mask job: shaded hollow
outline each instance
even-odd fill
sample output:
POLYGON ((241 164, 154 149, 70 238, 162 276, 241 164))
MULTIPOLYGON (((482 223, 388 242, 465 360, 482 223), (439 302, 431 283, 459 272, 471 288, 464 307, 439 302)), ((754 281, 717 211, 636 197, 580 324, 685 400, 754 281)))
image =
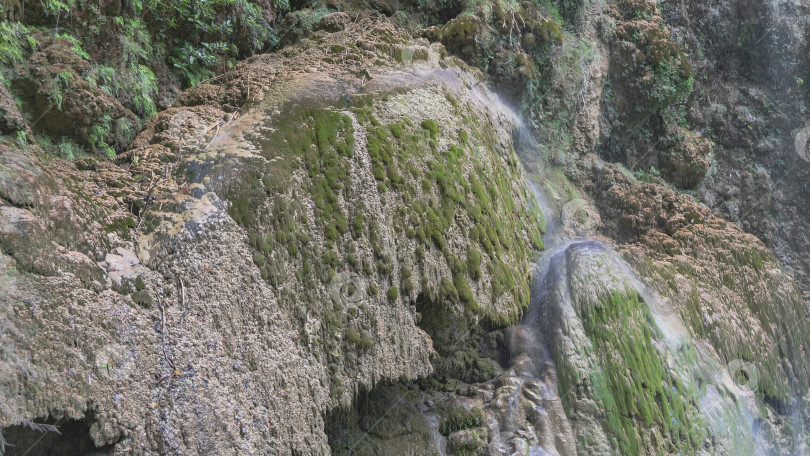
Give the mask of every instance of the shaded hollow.
POLYGON ((86 417, 80 420, 60 420, 50 417, 46 419, 39 418, 31 422, 6 427, 2 429, 2 435, 8 445, 5 450, 4 456, 36 455, 41 456, 70 456, 87 455, 100 456, 112 454, 114 445, 97 448, 90 435, 90 428, 94 420, 93 413, 88 413, 86 417))

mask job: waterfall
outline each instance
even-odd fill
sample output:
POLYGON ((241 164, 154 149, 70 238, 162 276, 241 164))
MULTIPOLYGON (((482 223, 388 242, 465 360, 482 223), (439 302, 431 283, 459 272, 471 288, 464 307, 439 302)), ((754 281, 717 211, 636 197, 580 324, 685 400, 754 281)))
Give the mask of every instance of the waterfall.
MULTIPOLYGON (((756 370, 747 377, 749 381, 741 383, 734 377, 737 370, 747 368, 723 360, 708 340, 695 339, 686 327, 673 303, 648 286, 634 269, 608 246, 592 238, 568 239, 564 236, 566 220, 559 217, 552 201, 535 182, 529 182, 539 205, 547 215, 547 234, 544 238, 548 249, 536 260, 530 307, 519 325, 511 329, 510 350, 511 362, 521 353, 528 353, 535 365, 579 375, 594 375, 596 379, 601 369, 605 369, 604 360, 593 356, 595 342, 583 319, 588 298, 598 297, 605 292, 627 290, 638 295, 638 301, 646 310, 647 319, 624 320, 609 348, 617 350, 625 328, 640 324, 648 327, 653 335, 650 352, 642 355, 660 361, 672 378, 680 382, 684 391, 692 391, 697 400, 693 420, 705 422, 705 437, 713 454, 799 455, 808 454, 802 417, 802 399, 793 397, 789 412, 774 418, 770 412, 764 412, 762 401, 756 394, 756 370), (779 420, 787 420, 793 435, 784 435, 779 420), (577 266, 591 261, 593 270, 577 266), (527 341, 534 341, 539 347, 526 347, 527 341)), ((580 452, 598 452, 596 447, 582 448, 580 436, 598 434, 601 430, 581 424, 589 419, 577 409, 584 401, 576 388, 562 389, 567 387, 561 379, 557 386, 563 403, 575 405, 567 409, 580 452)))

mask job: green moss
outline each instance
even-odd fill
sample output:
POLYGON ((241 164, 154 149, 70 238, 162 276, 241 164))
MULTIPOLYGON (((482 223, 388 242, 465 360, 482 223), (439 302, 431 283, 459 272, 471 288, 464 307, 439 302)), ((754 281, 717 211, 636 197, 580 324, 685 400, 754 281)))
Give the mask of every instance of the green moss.
POLYGON ((414 290, 414 285, 412 279, 412 271, 410 267, 404 266, 402 270, 401 277, 401 283, 400 287, 403 294, 408 295, 414 290))
MULTIPOLYGON (((354 129, 349 118, 331 110, 295 107, 268 136, 257 140, 267 161, 246 161, 241 179, 233 180, 226 191, 232 217, 247 229, 254 260, 264 280, 277 288, 293 279, 304 292, 286 297, 293 307, 302 309, 296 316, 304 325, 308 311, 317 313, 323 322, 322 334, 314 335, 322 355, 333 361, 344 356, 333 334, 344 334, 347 346, 374 346, 362 322, 344 319, 345 315, 323 302, 319 293, 344 264, 354 272, 381 280, 370 280, 365 293, 372 299, 380 294, 379 283, 385 283, 385 299, 395 301, 403 294, 414 300, 429 296, 432 308, 420 307, 420 326, 446 328, 455 319, 481 318, 496 325, 516 321, 528 300, 528 277, 512 269, 524 270, 533 252, 533 237, 540 237, 535 216, 521 199, 525 194, 514 194, 516 165, 502 168, 500 155, 482 153, 477 147, 492 145, 476 135, 484 126, 458 132, 459 142, 444 151, 437 150, 441 133, 437 123, 429 120, 417 126, 407 119, 386 125, 375 119, 372 105, 351 108, 366 132, 368 154, 376 183, 385 196, 381 198, 382 205, 394 208, 393 227, 410 246, 393 257, 387 249, 381 231, 382 219, 367 216, 349 171, 353 166, 354 129), (425 283, 417 295, 411 269, 403 267, 398 281, 394 282, 394 263, 408 260, 401 252, 414 251, 419 262, 431 255, 442 254, 454 272, 431 291, 425 283), (452 242, 444 234, 452 229, 468 230, 468 218, 475 218, 477 226, 470 227, 469 246, 452 242), (491 290, 497 291, 497 307, 477 302, 474 290, 491 290), (364 260, 354 242, 366 236, 374 257, 364 260), (497 258, 492 284, 477 283, 497 258), (469 168, 470 156, 476 154, 475 170, 469 168), (300 201, 310 197, 313 205, 307 209, 300 201), (303 173, 309 179, 291 180, 293 175, 303 173), (513 299, 501 299, 504 293, 511 293, 513 299), (305 216, 311 209, 314 219, 305 216)), ((470 369, 472 355, 466 354, 460 364, 470 369)))
POLYGON ((443 435, 447 435, 454 431, 472 428, 481 425, 483 418, 482 413, 482 409, 476 407, 468 408, 460 404, 451 403, 442 404, 438 409, 437 413, 440 419, 440 431, 443 435))
POLYGON ((428 119, 421 123, 422 128, 428 131, 431 139, 436 139, 439 129, 438 125, 435 121, 428 119))
POLYGON ((357 330, 353 328, 349 328, 344 335, 345 340, 349 343, 356 345, 360 345, 361 339, 361 335, 357 330))
POLYGON ((495 266, 492 285, 492 291, 493 301, 500 297, 502 294, 515 288, 515 282, 511 271, 507 265, 499 261, 495 266))
POLYGON ((330 377, 330 396, 335 399, 340 397, 343 393, 344 389, 343 387, 343 383, 339 376, 334 372, 330 377))
POLYGON ((265 257, 262 253, 253 253, 253 260, 256 265, 260 268, 264 266, 266 258, 265 257))
POLYGON ((338 265, 338 259, 337 255, 334 251, 328 250, 323 254, 322 259, 322 264, 323 264, 332 268, 336 268, 338 265))
POLYGON ((476 280, 480 279, 481 275, 481 267, 482 255, 480 251, 475 248, 470 247, 472 248, 468 248, 467 257, 467 268, 472 278, 476 280))
POLYGON ((458 137, 459 141, 462 145, 466 145, 468 141, 468 134, 465 130, 461 129, 458 132, 458 137))
POLYGON ((362 211, 359 210, 354 213, 352 220, 352 235, 354 239, 358 239, 362 236, 366 221, 366 218, 362 211))
POLYGON ((130 217, 124 217, 116 219, 105 227, 105 231, 108 233, 112 233, 114 232, 119 234, 121 238, 128 241, 131 240, 131 229, 135 228, 136 225, 134 219, 130 217))
POLYGON ((145 308, 152 308, 154 304, 153 300, 149 294, 145 291, 137 291, 131 294, 131 299, 137 304, 145 308))
POLYGON ((454 275, 453 284, 458 294, 458 297, 463 305, 468 309, 472 311, 478 311, 478 305, 466 279, 463 274, 459 273, 454 275))
POLYGON ((325 235, 327 239, 333 240, 333 241, 338 239, 338 231, 335 224, 331 223, 325 227, 324 231, 324 235, 325 235))
POLYGON ((399 292, 397 288, 398 287, 390 287, 387 292, 386 296, 389 301, 396 301, 399 296, 399 292))
POLYGON ((451 281, 446 278, 442 278, 440 283, 440 287, 439 294, 442 299, 449 300, 454 302, 458 302, 459 298, 458 293, 455 286, 452 281, 451 281))
MULTIPOLYGON (((472 143, 467 130, 458 130, 460 145, 451 145, 447 151, 440 152, 435 149, 440 130, 436 121, 427 120, 421 123, 422 130, 411 130, 412 124, 408 119, 382 127, 370 113, 358 113, 358 118, 368 130, 369 154, 372 160, 372 169, 381 190, 392 192, 395 202, 404 188, 411 199, 417 194, 410 184, 411 178, 419 180, 422 192, 427 194, 427 200, 408 200, 412 210, 398 211, 395 229, 418 242, 417 257, 424 258, 426 248, 436 247, 444 253, 454 271, 452 281, 446 281, 438 290, 449 298, 449 302, 458 303, 474 313, 480 310, 468 281, 482 278, 481 268, 485 262, 481 250, 486 251, 492 259, 502 255, 530 258, 533 250, 542 249, 541 228, 542 224, 535 206, 525 209, 516 204, 512 194, 513 179, 505 172, 492 173, 485 162, 476 165, 475 173, 468 173, 462 165, 468 152, 466 148, 472 143), (466 209, 466 215, 478 224, 470 229, 470 239, 479 246, 468 253, 466 261, 460 261, 449 253, 449 245, 444 233, 459 220, 459 208, 466 209), (427 136, 433 144, 429 149, 423 145, 427 136), (427 163, 428 172, 419 170, 427 163), (528 244, 521 233, 528 234, 528 244)), ((495 292, 493 303, 505 293, 512 293, 516 307, 504 314, 488 311, 482 314, 499 322, 514 321, 529 301, 525 277, 518 280, 506 271, 508 262, 498 269, 492 288, 495 292)), ((399 284, 403 293, 410 291, 409 280, 402 280, 399 284)), ((378 266, 378 272, 386 273, 388 268, 378 266)))
POLYGON ((373 348, 373 342, 370 337, 366 334, 362 334, 358 345, 363 349, 366 350, 373 348))
POLYGON ((403 124, 395 123, 394 124, 390 124, 388 127, 392 134, 396 139, 400 139, 402 136, 405 127, 403 124))
MULTIPOLYGON (((699 419, 698 399, 695 393, 686 389, 679 378, 671 374, 665 359, 661 359, 653 342, 655 331, 648 309, 634 291, 626 294, 614 293, 595 305, 578 307, 585 331, 591 341, 600 365, 599 369, 592 372, 590 381, 594 386, 592 393, 605 413, 605 426, 615 440, 616 449, 623 454, 636 455, 641 453, 642 434, 649 429, 658 429, 663 435, 671 451, 693 454, 701 447, 706 431, 699 419), (621 328, 622 337, 617 339, 615 335, 616 328, 621 328)), ((580 380, 564 369, 560 377, 560 390, 569 390, 580 380)), ((565 400, 569 408, 571 400, 565 400)))

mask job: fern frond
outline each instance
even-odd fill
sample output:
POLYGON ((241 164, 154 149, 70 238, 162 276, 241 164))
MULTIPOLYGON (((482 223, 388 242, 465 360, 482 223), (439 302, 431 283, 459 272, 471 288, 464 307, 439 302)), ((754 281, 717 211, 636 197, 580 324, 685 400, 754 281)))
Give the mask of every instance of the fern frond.
POLYGON ((37 423, 29 421, 22 421, 21 425, 35 431, 42 433, 52 432, 58 435, 62 435, 61 433, 55 425, 42 423, 37 423))

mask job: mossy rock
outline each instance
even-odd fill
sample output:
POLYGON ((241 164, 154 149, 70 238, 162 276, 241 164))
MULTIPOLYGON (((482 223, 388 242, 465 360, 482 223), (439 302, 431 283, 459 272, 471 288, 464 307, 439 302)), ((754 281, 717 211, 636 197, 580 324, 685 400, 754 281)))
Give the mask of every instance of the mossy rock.
MULTIPOLYGON (((571 289, 571 301, 559 300, 551 308, 572 306, 577 321, 562 322, 576 346, 576 352, 564 357, 560 354, 561 347, 555 347, 555 358, 558 371, 559 391, 570 392, 561 396, 569 416, 587 415, 594 412, 586 405, 594 402, 599 409, 601 429, 608 437, 613 451, 630 455, 647 454, 663 447, 675 452, 694 453, 700 449, 707 434, 705 424, 700 421, 699 395, 690 381, 683 378, 672 369, 667 350, 659 348, 661 335, 647 304, 638 293, 610 253, 590 244, 576 244, 565 251, 567 281, 562 285, 571 289), (620 331, 622 338, 614 337, 620 331)), ((591 448, 585 433, 588 428, 580 428, 576 437, 583 448, 591 448)))
POLYGON ((473 399, 462 397, 452 397, 441 404, 435 409, 440 421, 439 426, 440 432, 444 435, 448 435, 456 431, 473 428, 481 425, 483 421, 483 407, 481 402, 473 399))
POLYGON ((478 427, 470 429, 466 429, 453 432, 448 437, 447 449, 449 454, 460 455, 477 454, 479 449, 483 448, 487 445, 488 433, 486 429, 482 427, 478 427))
POLYGON ((468 60, 474 57, 474 47, 475 37, 480 31, 484 25, 478 17, 470 15, 460 15, 445 24, 441 32, 441 43, 452 53, 457 55, 463 59, 468 60))
POLYGON ((145 291, 141 290, 132 293, 131 298, 135 303, 142 307, 147 308, 152 308, 154 304, 152 297, 145 291))

